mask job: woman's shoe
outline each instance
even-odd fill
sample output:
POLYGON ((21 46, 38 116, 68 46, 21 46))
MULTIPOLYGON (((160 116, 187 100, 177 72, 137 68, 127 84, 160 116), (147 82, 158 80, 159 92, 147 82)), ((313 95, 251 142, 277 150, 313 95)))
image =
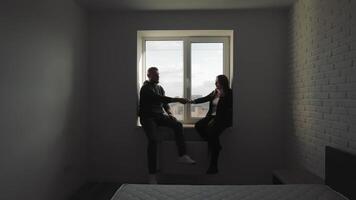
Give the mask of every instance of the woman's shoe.
POLYGON ((218 173, 218 169, 217 166, 211 165, 210 166, 207 171, 206 174, 217 174, 218 173))
POLYGON ((157 184, 157 181, 156 174, 149 174, 148 180, 149 178, 148 183, 151 184, 157 184))

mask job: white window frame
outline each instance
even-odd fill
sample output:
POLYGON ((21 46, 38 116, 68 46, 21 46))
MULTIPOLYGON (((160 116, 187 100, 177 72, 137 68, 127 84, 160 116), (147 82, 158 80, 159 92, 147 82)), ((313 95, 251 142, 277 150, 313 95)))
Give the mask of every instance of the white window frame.
MULTIPOLYGON (((223 43, 223 74, 227 76, 232 84, 233 67, 233 61, 232 57, 233 53, 233 30, 182 30, 174 31, 168 30, 170 31, 137 31, 137 85, 138 93, 144 81, 146 80, 145 59, 146 54, 145 53, 146 41, 183 41, 183 56, 184 62, 183 70, 184 68, 183 76, 185 80, 183 82, 183 95, 187 98, 191 99, 191 43, 223 43)), ((184 120, 181 122, 185 124, 191 124, 202 118, 195 118, 191 117, 190 109, 190 105, 186 104, 184 108, 184 120)))

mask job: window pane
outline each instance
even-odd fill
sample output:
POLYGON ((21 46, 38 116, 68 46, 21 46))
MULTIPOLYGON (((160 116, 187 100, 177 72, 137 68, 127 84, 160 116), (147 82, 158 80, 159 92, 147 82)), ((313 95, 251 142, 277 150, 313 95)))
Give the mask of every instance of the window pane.
MULTIPOLYGON (((160 77, 160 84, 164 89, 166 93, 166 96, 175 97, 183 97, 183 41, 146 41, 146 67, 145 72, 150 67, 154 66, 159 69, 160 77)), ((175 117, 179 120, 183 120, 184 114, 184 108, 182 104, 176 103, 170 103, 171 110, 175 117)))
MULTIPOLYGON (((205 96, 211 92, 215 89, 215 80, 217 75, 223 74, 223 43, 191 43, 191 72, 192 76, 191 81, 191 99, 194 99, 205 96)), ((209 107, 209 103, 205 103, 201 104, 191 104, 191 117, 204 117, 207 112, 209 107)))

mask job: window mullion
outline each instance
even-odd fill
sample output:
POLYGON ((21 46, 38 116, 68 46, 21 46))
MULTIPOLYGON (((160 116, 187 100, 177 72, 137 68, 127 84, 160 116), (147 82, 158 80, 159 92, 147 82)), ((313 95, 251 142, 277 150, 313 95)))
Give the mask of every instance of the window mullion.
MULTIPOLYGON (((191 77, 190 68, 190 43, 189 38, 185 37, 184 40, 184 53, 183 51, 184 59, 184 81, 183 80, 184 86, 184 98, 186 98, 190 99, 191 97, 190 91, 191 93, 190 87, 191 83, 190 82, 190 75, 191 77)), ((185 104, 184 107, 184 120, 182 120, 186 123, 188 123, 191 121, 190 110, 190 106, 189 104, 185 104)))
MULTIPOLYGON (((187 66, 187 79, 186 77, 187 83, 187 98, 190 99, 191 99, 191 62, 191 42, 192 42, 191 38, 188 38, 187 47, 187 53, 188 57, 187 66)), ((188 120, 189 123, 191 123, 191 108, 190 104, 187 104, 188 120)))

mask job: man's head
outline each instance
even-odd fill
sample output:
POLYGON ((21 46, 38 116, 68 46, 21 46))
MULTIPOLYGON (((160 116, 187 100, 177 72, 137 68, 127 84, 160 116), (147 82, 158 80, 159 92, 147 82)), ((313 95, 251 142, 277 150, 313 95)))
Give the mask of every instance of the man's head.
POLYGON ((150 67, 147 71, 147 77, 148 77, 150 82, 157 83, 159 83, 159 75, 158 68, 154 67, 150 67))

